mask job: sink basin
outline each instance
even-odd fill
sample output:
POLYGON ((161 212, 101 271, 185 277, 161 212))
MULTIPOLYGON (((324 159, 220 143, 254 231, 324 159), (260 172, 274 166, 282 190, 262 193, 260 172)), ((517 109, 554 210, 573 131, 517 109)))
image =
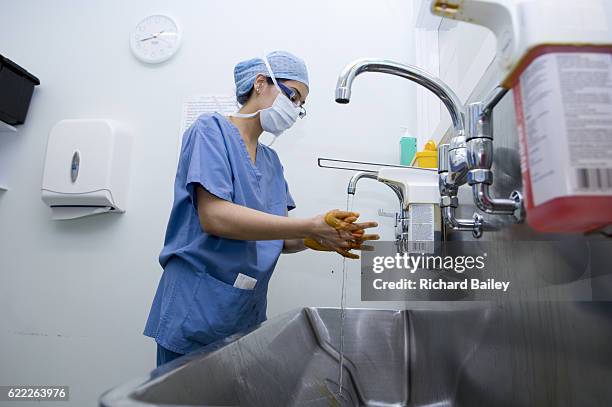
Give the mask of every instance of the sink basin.
POLYGON ((107 391, 100 399, 100 405, 106 407, 167 406, 395 406, 602 406, 612 403, 612 303, 537 303, 526 303, 452 305, 433 308, 400 310, 346 309, 344 326, 344 360, 342 374, 342 393, 339 388, 340 310, 335 308, 306 308, 289 312, 268 321, 251 331, 235 335, 161 366, 148 376, 107 391))

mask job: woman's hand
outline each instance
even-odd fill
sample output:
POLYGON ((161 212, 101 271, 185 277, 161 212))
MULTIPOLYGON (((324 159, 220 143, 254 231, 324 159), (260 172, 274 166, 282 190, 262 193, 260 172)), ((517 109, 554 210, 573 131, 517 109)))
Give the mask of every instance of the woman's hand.
POLYGON ((360 257, 349 252, 350 249, 362 250, 362 243, 366 240, 376 240, 380 237, 375 234, 365 234, 365 229, 378 226, 376 222, 371 222, 355 223, 360 214, 353 212, 336 210, 328 211, 325 215, 319 215, 312 218, 312 225, 308 238, 304 241, 307 247, 316 250, 335 251, 345 257, 354 258, 360 257))

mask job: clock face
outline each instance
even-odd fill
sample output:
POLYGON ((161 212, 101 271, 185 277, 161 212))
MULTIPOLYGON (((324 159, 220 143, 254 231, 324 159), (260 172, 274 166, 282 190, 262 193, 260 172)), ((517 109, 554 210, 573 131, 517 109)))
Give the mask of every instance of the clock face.
POLYGON ((172 57, 177 51, 180 45, 180 31, 176 22, 170 17, 163 15, 151 15, 142 20, 136 27, 130 38, 130 43, 132 51, 137 58, 146 63, 160 63, 172 57))

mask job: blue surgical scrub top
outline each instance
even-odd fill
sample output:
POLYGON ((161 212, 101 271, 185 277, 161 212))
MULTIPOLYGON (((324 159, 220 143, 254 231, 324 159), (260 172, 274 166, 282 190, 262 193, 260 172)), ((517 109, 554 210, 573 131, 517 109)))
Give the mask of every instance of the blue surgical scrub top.
POLYGON ((197 210, 196 186, 201 185, 210 193, 226 201, 283 217, 295 206, 283 174, 283 168, 275 151, 264 145, 258 143, 255 165, 238 130, 225 116, 215 113, 201 115, 184 134, 174 187, 174 200, 159 261, 164 270, 156 292, 144 332, 165 348, 178 353, 186 353, 262 322, 266 319, 267 291, 269 281, 283 246, 283 240, 250 241, 229 239, 206 233, 201 226, 197 210), (239 272, 257 280, 254 289, 237 288, 233 286, 239 272))

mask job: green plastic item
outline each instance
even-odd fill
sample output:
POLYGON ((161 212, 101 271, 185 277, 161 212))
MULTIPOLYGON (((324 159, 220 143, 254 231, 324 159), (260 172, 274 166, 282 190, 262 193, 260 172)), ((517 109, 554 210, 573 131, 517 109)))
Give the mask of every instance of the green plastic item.
POLYGON ((411 165, 415 156, 417 148, 417 140, 415 137, 405 136, 400 137, 400 165, 404 165, 408 166, 411 165))

